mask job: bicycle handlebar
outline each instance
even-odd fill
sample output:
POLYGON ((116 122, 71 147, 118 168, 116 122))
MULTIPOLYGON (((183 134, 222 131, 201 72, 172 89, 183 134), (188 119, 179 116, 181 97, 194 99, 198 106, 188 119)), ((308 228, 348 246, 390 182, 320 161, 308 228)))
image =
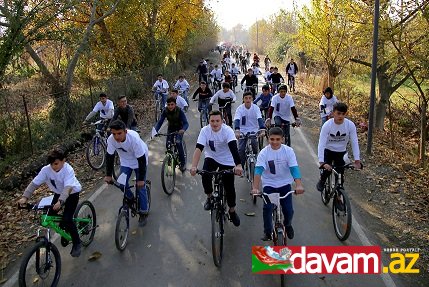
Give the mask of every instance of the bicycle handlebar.
POLYGON ((240 135, 239 139, 252 138, 256 138, 260 136, 265 129, 263 129, 259 130, 259 131, 255 133, 256 132, 249 132, 245 134, 244 133, 240 133, 240 135))
MULTIPOLYGON (((112 182, 107 182, 107 184, 112 185, 113 185, 122 191, 122 189, 125 189, 125 186, 120 184, 115 181, 110 181, 112 182)), ((134 188, 134 185, 128 187, 131 188, 129 189, 134 188)))
MULTIPOLYGON (((336 170, 341 168, 355 170, 359 170, 359 169, 355 169, 357 168, 352 164, 354 163, 350 163, 346 164, 342 166, 332 166, 331 164, 332 169, 336 171, 336 170)), ((321 169, 326 169, 322 166, 325 164, 327 164, 329 163, 325 163, 323 164, 318 168, 321 169)), ((362 163, 360 163, 361 165, 360 169, 362 169, 364 168, 362 167, 364 167, 362 163)))
POLYGON ((225 174, 234 174, 234 169, 226 169, 228 170, 215 171, 199 170, 196 171, 197 174, 202 175, 207 174, 211 175, 222 174, 222 175, 225 174))

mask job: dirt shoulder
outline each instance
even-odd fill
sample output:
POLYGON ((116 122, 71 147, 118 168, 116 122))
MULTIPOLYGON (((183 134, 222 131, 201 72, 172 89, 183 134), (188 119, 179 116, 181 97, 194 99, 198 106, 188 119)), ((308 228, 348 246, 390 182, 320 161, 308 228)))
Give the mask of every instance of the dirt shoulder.
MULTIPOLYGON (((365 154, 367 135, 365 131, 358 131, 361 155, 365 168, 359 172, 350 172, 346 174, 346 189, 351 199, 353 214, 358 217, 365 232, 372 244, 379 245, 383 248, 391 247, 398 248, 420 248, 420 257, 416 265, 420 270, 420 274, 400 275, 406 286, 429 286, 429 251, 427 247, 429 243, 429 200, 428 175, 417 168, 415 164, 404 162, 398 154, 411 148, 405 143, 398 143, 399 151, 394 151, 389 148, 386 134, 379 132, 375 134, 373 155, 369 156, 365 154)), ((300 78, 297 93, 293 97, 300 115, 303 119, 303 129, 314 147, 317 147, 319 135, 320 121, 318 110, 318 104, 320 100, 321 94, 303 83, 300 78)), ((355 115, 351 111, 349 118, 358 124, 359 115, 355 115)), ((348 109, 353 111, 353 106, 348 109)))

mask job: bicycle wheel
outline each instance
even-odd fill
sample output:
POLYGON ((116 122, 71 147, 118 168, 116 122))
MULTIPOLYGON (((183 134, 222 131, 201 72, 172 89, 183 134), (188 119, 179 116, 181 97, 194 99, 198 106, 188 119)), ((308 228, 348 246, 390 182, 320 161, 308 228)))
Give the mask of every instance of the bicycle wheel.
POLYGON ((61 259, 59 251, 55 245, 44 238, 31 247, 24 257, 21 264, 19 272, 19 287, 34 286, 57 286, 60 278, 61 270, 61 259))
MULTIPOLYGON (((281 231, 277 231, 276 234, 276 241, 274 243, 275 246, 286 246, 287 244, 287 243, 284 231, 283 230, 281 231)), ((282 287, 285 286, 285 275, 283 274, 280 275, 281 281, 281 285, 282 287)))
POLYGON ((331 177, 329 176, 326 181, 325 184, 324 188, 321 193, 321 197, 322 201, 326 206, 329 203, 330 199, 330 195, 331 181, 331 177))
POLYGON ((150 211, 151 201, 151 181, 147 180, 145 182, 147 195, 148 211, 150 211))
POLYGON ((115 234, 115 242, 116 248, 120 251, 121 251, 125 250, 127 243, 128 236, 129 230, 129 218, 128 211, 127 209, 122 207, 120 210, 116 223, 115 234))
POLYGON ((106 149, 102 142, 102 138, 95 136, 88 145, 86 151, 86 158, 89 165, 92 169, 97 170, 101 169, 104 166, 106 149))
POLYGON ((114 160, 113 177, 116 182, 117 180, 120 175, 120 159, 118 154, 115 150, 114 156, 114 160))
POLYGON ((200 113, 200 126, 202 129, 205 125, 205 114, 202 110, 200 113))
MULTIPOLYGON (((254 176, 255 164, 254 160, 253 160, 248 163, 248 172, 249 172, 248 176, 250 184, 250 189, 252 189, 253 185, 254 176)), ((256 204, 257 200, 257 198, 256 196, 252 196, 253 198, 253 204, 256 204)))
POLYGON ((87 246, 92 242, 95 234, 96 226, 97 228, 96 221, 96 216, 95 209, 93 205, 90 201, 85 200, 79 204, 75 211, 74 216, 74 221, 78 230, 82 245, 87 246))
POLYGON ((158 121, 160 117, 160 101, 158 100, 156 100, 155 103, 154 118, 155 122, 159 122, 158 121))
POLYGON ((258 137, 258 146, 260 152, 264 147, 264 137, 260 137, 262 136, 258 137))
POLYGON ((342 241, 346 240, 349 236, 351 231, 352 219, 351 206, 348 197, 343 189, 339 188, 335 194, 333 199, 332 210, 332 214, 335 233, 338 239, 342 241))
POLYGON ((186 166, 187 158, 187 150, 186 143, 183 137, 182 140, 183 147, 185 159, 185 164, 186 166))
POLYGON ((221 265, 223 254, 223 233, 224 213, 220 211, 218 210, 220 209, 213 209, 211 212, 212 237, 212 252, 214 264, 218 267, 222 266, 221 265))
POLYGON ((175 170, 174 156, 169 153, 167 153, 164 159, 162 164, 161 175, 161 181, 164 192, 168 195, 170 195, 173 193, 175 186, 175 179, 176 175, 175 170))

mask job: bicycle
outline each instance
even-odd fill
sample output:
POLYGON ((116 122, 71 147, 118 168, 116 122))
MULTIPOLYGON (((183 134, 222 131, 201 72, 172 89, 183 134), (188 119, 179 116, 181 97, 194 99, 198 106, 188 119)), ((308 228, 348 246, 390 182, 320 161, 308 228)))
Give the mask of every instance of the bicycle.
MULTIPOLYGON (((265 204, 273 204, 272 215, 272 222, 273 230, 271 234, 274 246, 287 246, 287 235, 285 227, 283 223, 283 214, 281 208, 280 200, 296 192, 292 190, 282 196, 278 193, 270 193, 272 194, 262 193, 253 197, 259 196, 263 198, 265 204)), ((281 273, 281 287, 285 286, 285 275, 281 273)))
POLYGON ((287 75, 289 76, 288 79, 289 90, 294 92, 295 94, 295 76, 290 74, 287 75))
POLYGON ((214 175, 213 183, 212 204, 212 208, 210 212, 211 216, 211 225, 212 253, 213 259, 215 266, 220 267, 222 262, 223 256, 223 245, 224 229, 224 225, 227 220, 231 221, 226 203, 226 197, 223 184, 222 175, 227 174, 234 174, 234 170, 230 169, 229 170, 213 171, 197 170, 197 174, 201 175, 208 174, 214 175))
MULTIPOLYGON (((327 179, 325 183, 324 188, 321 193, 321 197, 322 201, 327 206, 331 198, 333 199, 332 210, 332 216, 335 234, 340 241, 345 241, 349 236, 351 231, 352 223, 352 216, 351 205, 348 197, 345 192, 344 185, 344 169, 355 169, 355 167, 350 163, 340 166, 332 166, 332 172, 327 179)), ((323 170, 323 166, 318 169, 323 170)))
POLYGON ((233 99, 231 98, 225 98, 226 102, 224 106, 219 106, 219 111, 221 112, 223 120, 223 122, 227 125, 231 126, 233 124, 229 122, 229 119, 227 109, 228 105, 230 105, 235 102, 231 100, 233 99))
POLYGON ((107 145, 107 134, 105 126, 106 120, 102 119, 88 125, 95 126, 95 134, 92 138, 86 149, 86 159, 90 167, 95 170, 100 170, 104 166, 105 162, 105 157, 107 145))
MULTIPOLYGON (((57 286, 59 282, 61 273, 61 258, 59 250, 51 240, 51 229, 61 236, 61 246, 66 247, 71 241, 71 235, 61 227, 62 215, 48 215, 53 206, 43 204, 43 202, 52 202, 53 196, 43 198, 38 204, 33 205, 28 203, 24 206, 18 205, 18 209, 30 210, 34 210, 35 218, 38 218, 40 224, 43 228, 37 230, 36 244, 31 247, 25 254, 21 263, 19 271, 19 286, 22 287, 38 285, 57 286), (38 217, 38 213, 43 213, 38 217)), ((77 227, 81 243, 85 247, 89 245, 93 240, 97 226, 95 209, 90 201, 85 200, 78 205, 74 214, 73 220, 77 227)))
POLYGON ((155 91, 154 94, 155 100, 154 117, 155 122, 158 122, 161 114, 164 108, 162 105, 161 101, 162 93, 158 91, 155 91))
MULTIPOLYGON (((125 184, 120 184, 115 181, 108 183, 113 185, 123 192, 124 196, 122 205, 119 209, 118 216, 116 221, 115 232, 115 242, 116 248, 120 251, 124 251, 127 245, 130 226, 129 227, 130 215, 133 217, 138 216, 140 208, 139 199, 139 193, 135 191, 132 199, 127 198, 125 194, 126 190, 125 184)), ((145 180, 145 185, 147 196, 148 212, 150 211, 151 199, 151 180, 145 180)), ((139 215, 139 223, 143 222, 148 215, 139 215)), ((134 188, 134 186, 129 186, 130 189, 134 188)))
MULTIPOLYGON (((246 92, 250 91, 252 94, 253 100, 255 99, 256 95, 258 92, 258 84, 254 84, 251 86, 245 86, 244 90, 243 91, 243 93, 246 92)), ((241 88, 243 89, 243 87, 241 88)))
MULTIPOLYGON (((167 136, 165 137, 171 136, 172 140, 167 142, 167 147, 162 165, 161 172, 161 181, 163 190, 167 195, 171 195, 175 189, 176 173, 176 168, 179 164, 180 160, 179 159, 179 154, 176 145, 176 136, 179 132, 175 132, 171 133, 163 134, 159 133, 155 136, 159 137, 162 136, 167 136)), ((187 151, 185 142, 182 137, 182 143, 185 156, 185 163, 187 158, 187 151)))
MULTIPOLYGON (((250 189, 251 187, 252 189, 253 185, 254 174, 257 156, 258 155, 254 154, 251 142, 255 139, 260 137, 261 132, 259 131, 256 133, 251 133, 243 134, 242 132, 239 139, 245 139, 246 141, 245 154, 245 161, 243 169, 245 172, 246 178, 247 180, 250 184, 250 189)), ((254 195, 252 199, 253 200, 253 204, 256 204, 257 200, 257 199, 254 195)))
MULTIPOLYGON (((258 137, 258 145, 259 151, 263 149, 264 147, 264 140, 265 138, 268 143, 268 134, 266 131, 265 136, 262 136, 258 137)), ((263 121, 265 122, 268 111, 269 108, 264 108, 260 106, 258 107, 260 108, 263 121)), ((271 104, 267 105, 270 106, 270 105, 271 104)))
MULTIPOLYGON (((296 123, 292 123, 288 122, 289 123, 282 122, 280 125, 274 124, 270 126, 275 127, 279 127, 283 130, 284 136, 283 135, 284 143, 290 147, 291 145, 291 140, 290 127, 289 129, 289 133, 286 132, 287 130, 288 125, 289 127, 292 126, 293 128, 297 127, 297 125, 296 123)), ((269 130, 268 133, 269 135, 269 130)))
MULTIPOLYGON (((203 99, 201 104, 200 117, 199 115, 201 129, 209 123, 209 112, 208 110, 210 98, 207 99, 203 99)), ((199 101, 198 99, 194 99, 194 101, 199 101)))

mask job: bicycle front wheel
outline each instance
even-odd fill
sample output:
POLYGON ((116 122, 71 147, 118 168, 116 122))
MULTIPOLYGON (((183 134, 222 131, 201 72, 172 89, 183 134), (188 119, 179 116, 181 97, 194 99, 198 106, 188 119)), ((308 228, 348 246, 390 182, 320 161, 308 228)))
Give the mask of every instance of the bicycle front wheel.
POLYGON ((60 278, 61 270, 61 259, 59 251, 55 245, 43 239, 35 244, 25 255, 21 264, 19 272, 19 287, 34 286, 57 286, 60 278))
POLYGON ((120 175, 120 159, 118 154, 115 150, 114 156, 114 160, 113 177, 116 182, 117 180, 120 175))
POLYGON ((164 192, 168 195, 170 195, 173 193, 175 186, 175 176, 176 178, 175 167, 174 158, 171 154, 167 153, 162 164, 161 175, 161 181, 164 192))
POLYGON ((105 161, 105 157, 106 149, 102 142, 102 138, 95 136, 91 141, 87 147, 86 152, 86 158, 89 165, 92 169, 97 170, 101 169, 104 165, 105 161))
POLYGON ((212 238, 212 252, 214 264, 218 267, 222 266, 221 265, 223 254, 223 231, 224 217, 224 213, 218 210, 219 209, 215 209, 211 211, 212 238))
MULTIPOLYGON (((255 162, 253 161, 249 161, 248 164, 248 177, 250 185, 250 189, 254 188, 253 187, 254 176, 255 166, 255 162)), ((253 204, 256 204, 257 200, 257 198, 256 196, 252 196, 253 204)))
POLYGON ((160 105, 160 101, 158 100, 156 100, 155 105, 154 115, 155 123, 159 121, 160 115, 160 109, 161 109, 160 105))
POLYGON ((352 223, 352 219, 351 206, 347 195, 342 189, 338 189, 333 199, 332 210, 332 214, 335 233, 337 237, 340 241, 344 241, 349 237, 351 230, 352 223))
POLYGON ((321 192, 321 199, 325 206, 326 205, 329 203, 330 199, 330 195, 331 181, 331 177, 329 176, 326 181, 325 184, 324 188, 321 192))
POLYGON ((74 221, 78 230, 79 235, 83 246, 88 246, 93 240, 95 234, 96 226, 97 228, 96 221, 96 216, 95 209, 93 205, 90 201, 85 200, 78 205, 74 214, 74 221))
POLYGON ((121 208, 116 222, 115 235, 115 244, 118 250, 121 251, 125 250, 127 243, 128 236, 129 232, 129 217, 127 209, 121 208))

